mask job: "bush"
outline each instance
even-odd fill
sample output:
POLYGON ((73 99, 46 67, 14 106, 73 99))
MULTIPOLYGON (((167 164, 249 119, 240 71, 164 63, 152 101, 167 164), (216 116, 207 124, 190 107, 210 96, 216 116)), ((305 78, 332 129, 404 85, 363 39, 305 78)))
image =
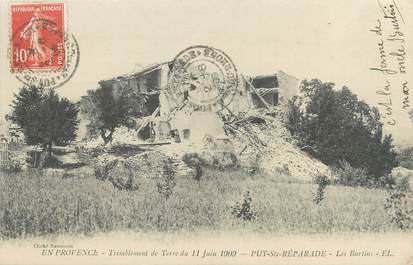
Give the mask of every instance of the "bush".
POLYGON ((249 191, 244 192, 244 198, 242 204, 238 203, 238 202, 232 207, 232 211, 231 212, 234 217, 241 219, 245 221, 250 221, 256 219, 256 214, 251 209, 252 199, 249 191))
POLYGON ((8 173, 21 172, 19 171, 25 170, 29 168, 28 158, 27 153, 23 152, 10 152, 9 159, 9 161, 4 165, 1 168, 2 171, 8 173))
POLYGON ((387 190, 389 196, 386 200, 384 207, 391 219, 391 222, 398 226, 401 230, 407 230, 413 227, 413 198, 412 194, 404 190, 403 190, 396 186, 390 186, 387 190))
POLYGON ((389 185, 394 185, 394 180, 391 175, 377 176, 373 176, 369 175, 366 169, 362 168, 355 168, 351 166, 349 162, 342 160, 344 161, 340 161, 339 166, 333 170, 334 176, 334 184, 336 184, 355 187, 356 186, 368 187, 372 188, 379 187, 385 187, 389 185))
MULTIPOLYGON (((147 180, 155 180, 157 186, 164 187, 166 182, 168 187, 173 187, 172 183, 175 177, 176 168, 169 157, 162 153, 154 151, 152 152, 147 152, 126 158, 118 157, 107 154, 102 155, 97 158, 95 165, 95 175, 97 179, 111 182, 117 189, 133 190, 137 190, 142 184, 147 182, 147 180)), ((159 188, 164 193, 164 188, 159 188)), ((167 191, 168 194, 171 191, 167 191)), ((166 196, 169 197, 170 194, 166 196)))
POLYGON ((221 151, 214 151, 210 153, 208 152, 205 153, 205 159, 208 166, 214 169, 220 170, 223 171, 229 169, 235 169, 239 167, 239 163, 237 158, 235 154, 231 152, 221 151))
POLYGON ((187 153, 182 157, 182 161, 189 167, 195 170, 195 172, 194 179, 199 181, 200 180, 202 175, 203 175, 203 168, 202 170, 203 163, 201 159, 197 153, 187 153))
POLYGON ((117 162, 113 164, 113 166, 109 168, 108 167, 107 175, 109 180, 113 185, 115 187, 122 190, 122 189, 129 190, 136 190, 139 188, 140 184, 137 178, 134 177, 135 172, 133 170, 131 166, 126 162, 117 160, 117 162))
POLYGON ((413 179, 413 170, 411 170, 401 167, 397 167, 392 170, 391 177, 394 181, 394 183, 397 187, 403 191, 412 191, 413 179))
POLYGON ((314 194, 313 201, 317 204, 319 204, 325 197, 325 189, 329 183, 330 182, 327 176, 323 175, 317 175, 314 182, 318 185, 316 193, 314 194))
POLYGON ((369 186, 370 183, 367 174, 367 170, 363 168, 353 168, 347 161, 343 160, 339 162, 339 167, 334 170, 335 180, 334 178, 334 183, 336 184, 348 186, 369 186))
POLYGON ((182 160, 190 167, 195 169, 201 166, 222 171, 230 169, 235 169, 239 168, 239 162, 235 154, 231 152, 223 151, 213 151, 209 150, 207 151, 187 153, 183 155, 182 160))
POLYGON ((106 154, 105 154, 98 156, 95 160, 93 164, 94 168, 94 172, 97 179, 101 180, 105 180, 109 179, 109 170, 114 167, 117 163, 118 162, 118 158, 114 156, 106 154))
POLYGON ((203 161, 198 153, 193 152, 191 153, 187 153, 183 155, 182 160, 186 165, 192 168, 194 168, 198 165, 201 164, 205 164, 205 161, 203 161))

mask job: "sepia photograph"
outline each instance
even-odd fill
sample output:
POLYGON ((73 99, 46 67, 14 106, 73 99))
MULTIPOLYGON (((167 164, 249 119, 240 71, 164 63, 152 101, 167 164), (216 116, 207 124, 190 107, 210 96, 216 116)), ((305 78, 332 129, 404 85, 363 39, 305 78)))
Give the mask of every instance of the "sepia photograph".
POLYGON ((319 0, 197 0, 85 0, 4 0, 0 5, 0 265, 40 264, 306 264, 413 265, 413 91, 413 2, 406 0, 323 1, 319 0))

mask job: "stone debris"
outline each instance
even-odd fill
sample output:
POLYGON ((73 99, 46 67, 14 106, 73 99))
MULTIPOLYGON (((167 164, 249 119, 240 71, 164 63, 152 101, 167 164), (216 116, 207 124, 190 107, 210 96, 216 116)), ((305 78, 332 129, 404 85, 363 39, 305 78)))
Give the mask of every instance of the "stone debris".
MULTIPOLYGON (((311 182, 317 175, 325 175, 331 177, 332 174, 328 166, 313 158, 294 145, 294 140, 283 124, 284 111, 282 105, 268 109, 255 109, 241 114, 231 120, 227 117, 224 128, 228 136, 216 137, 208 137, 207 134, 201 143, 174 143, 150 148, 140 154, 129 157, 123 157, 107 154, 99 156, 97 164, 102 166, 102 162, 113 166, 112 160, 125 161, 121 163, 115 162, 115 169, 107 169, 122 186, 129 181, 117 178, 114 172, 118 170, 117 175, 123 175, 127 169, 123 168, 125 163, 137 173, 133 174, 131 186, 135 186, 134 181, 141 174, 153 177, 160 174, 164 163, 169 163, 174 169, 178 176, 192 174, 195 170, 182 161, 184 156, 190 154, 197 154, 203 162, 203 166, 222 169, 218 166, 226 161, 234 162, 232 157, 225 154, 230 153, 235 155, 237 166, 248 168, 254 165, 259 167, 262 172, 275 176, 280 175, 304 182, 311 182)), ((114 136, 113 146, 134 143, 136 146, 145 142, 137 138, 130 129, 121 128, 114 136)), ((90 142, 83 147, 92 148, 96 143, 90 142)))
POLYGON ((283 125, 283 118, 284 114, 281 106, 270 110, 258 109, 248 112, 241 118, 239 122, 234 121, 229 124, 228 131, 232 136, 232 141, 237 155, 242 166, 247 167, 255 163, 259 160, 259 166, 266 174, 283 174, 302 181, 310 182, 318 175, 324 175, 331 176, 331 171, 326 165, 317 160, 312 158, 293 144, 294 141, 287 130, 283 125), (237 130, 232 130, 231 127, 236 126, 237 130))
MULTIPOLYGON (((108 144, 108 146, 125 145, 123 144, 137 145, 145 143, 145 141, 139 138, 137 133, 135 129, 130 129, 124 126, 122 126, 118 128, 117 127, 113 135, 113 139, 112 142, 108 144)), ((102 138, 99 136, 97 136, 93 138, 88 140, 82 141, 78 143, 78 146, 82 148, 91 149, 104 146, 104 142, 102 138)))

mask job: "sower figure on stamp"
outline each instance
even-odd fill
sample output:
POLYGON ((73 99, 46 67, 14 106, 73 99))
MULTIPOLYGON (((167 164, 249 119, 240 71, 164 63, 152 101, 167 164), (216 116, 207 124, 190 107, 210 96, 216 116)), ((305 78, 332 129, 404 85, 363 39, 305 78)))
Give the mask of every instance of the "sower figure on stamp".
POLYGON ((33 62, 33 66, 38 66, 41 64, 51 64, 51 60, 53 55, 53 50, 45 45, 45 42, 42 37, 41 30, 42 29, 52 30, 50 31, 56 30, 56 27, 49 22, 47 24, 45 20, 50 21, 54 19, 49 17, 41 14, 40 8, 35 8, 33 16, 30 21, 24 29, 20 34, 20 37, 26 40, 30 38, 30 57, 33 62))

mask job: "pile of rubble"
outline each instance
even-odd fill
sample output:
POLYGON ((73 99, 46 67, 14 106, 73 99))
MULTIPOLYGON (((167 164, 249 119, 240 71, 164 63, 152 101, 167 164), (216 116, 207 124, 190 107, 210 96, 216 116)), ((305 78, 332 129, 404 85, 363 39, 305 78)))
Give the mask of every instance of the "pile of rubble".
MULTIPOLYGON (((123 126, 116 128, 116 129, 113 134, 112 138, 112 142, 108 144, 108 145, 112 146, 130 144, 128 145, 137 145, 145 143, 145 141, 139 138, 137 133, 135 129, 130 129, 124 126, 123 126)), ((102 138, 103 137, 97 136, 93 138, 79 143, 78 142, 78 146, 84 148, 89 149, 96 148, 104 146, 104 142, 102 138)))
POLYGON ((316 175, 324 175, 331 176, 330 169, 324 164, 317 160, 312 158, 293 144, 294 141, 283 124, 284 113, 282 105, 269 109, 259 109, 253 110, 234 120, 226 123, 226 130, 231 136, 235 151, 242 166, 248 167, 252 164, 258 163, 261 170, 268 174, 282 174, 301 181, 310 182, 316 175))
MULTIPOLYGON (((134 170, 140 174, 161 174, 162 165, 158 165, 154 162, 159 160, 161 164, 167 163, 172 164, 178 175, 184 175, 190 173, 193 168, 183 162, 183 157, 188 154, 196 154, 209 166, 217 168, 226 161, 233 165, 248 168, 257 167, 263 172, 269 175, 282 176, 292 179, 307 182, 311 182, 313 178, 319 175, 331 176, 331 171, 326 165, 311 157, 294 145, 294 141, 283 123, 284 116, 283 105, 267 109, 263 108, 251 110, 245 113, 224 117, 224 128, 231 143, 231 148, 227 147, 223 141, 206 138, 202 143, 188 145, 180 143, 176 143, 148 148, 157 150, 156 157, 151 158, 153 151, 145 151, 137 156, 121 159, 125 162, 120 163, 119 157, 114 156, 110 159, 108 155, 99 158, 104 160, 103 164, 98 161, 98 165, 109 164, 122 172, 125 163, 130 167, 140 167, 134 170), (108 161, 115 158, 119 162, 113 163, 108 161), (228 156, 229 153, 233 153, 237 161, 233 160, 233 156, 228 156), (146 165, 148 168, 139 168, 146 165), (221 141, 218 145, 215 141, 221 141)), ((136 133, 125 128, 120 128, 115 132, 112 147, 121 144, 130 144, 138 146, 145 142, 137 138, 136 133)), ((85 143, 85 148, 93 148, 102 144, 98 140, 85 143)), ((112 179, 115 182, 119 182, 121 186, 131 180, 112 179)), ((115 171, 108 168, 107 171, 115 171)))
MULTIPOLYGON (((233 153, 237 160, 234 164, 246 168, 257 167, 266 174, 275 176, 280 175, 288 178, 305 182, 312 182, 314 177, 321 175, 325 175, 331 178, 331 172, 328 166, 317 160, 312 158, 306 153, 294 145, 294 140, 284 125, 284 106, 278 106, 270 109, 255 109, 237 116, 225 117, 225 130, 232 144, 232 149, 221 143, 219 148, 213 147, 205 140, 201 143, 197 145, 193 144, 191 145, 173 144, 160 147, 160 151, 173 158, 174 161, 181 161, 186 154, 198 154, 198 156, 207 160, 216 161, 207 157, 221 157, 220 154, 233 153)), ((188 169, 184 163, 180 162, 178 167, 180 172, 187 172, 188 169)), ((223 164, 227 159, 220 159, 223 164)))

